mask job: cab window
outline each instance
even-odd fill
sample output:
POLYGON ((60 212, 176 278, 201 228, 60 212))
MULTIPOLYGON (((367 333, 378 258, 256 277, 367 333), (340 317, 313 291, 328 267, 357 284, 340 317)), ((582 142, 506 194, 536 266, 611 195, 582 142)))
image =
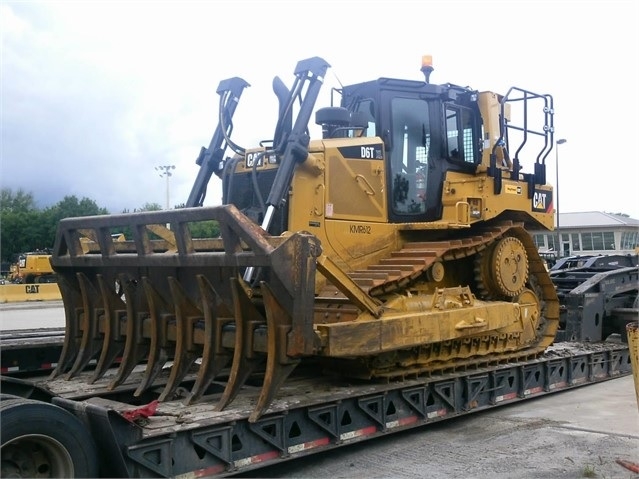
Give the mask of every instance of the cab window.
POLYGON ((358 102, 353 111, 356 112, 360 112, 364 118, 368 119, 368 126, 363 132, 354 130, 351 135, 354 136, 358 136, 373 137, 377 136, 375 118, 375 108, 374 103, 372 99, 366 99, 358 102))
POLYGON ((473 139, 472 122, 471 111, 465 108, 446 106, 446 113, 447 147, 447 156, 449 160, 462 163, 475 163, 478 157, 473 139))
POLYGON ((392 149, 390 153, 391 195, 391 202, 393 211, 398 214, 423 214, 426 210, 427 163, 431 142, 431 134, 429 118, 429 106, 426 101, 414 98, 394 98, 391 105, 392 111, 392 149))

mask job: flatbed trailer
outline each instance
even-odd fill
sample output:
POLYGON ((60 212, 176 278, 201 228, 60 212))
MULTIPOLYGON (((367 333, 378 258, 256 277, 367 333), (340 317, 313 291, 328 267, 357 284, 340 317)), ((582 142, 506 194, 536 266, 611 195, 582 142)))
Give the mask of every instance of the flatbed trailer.
MULTIPOLYGON (((62 378, 51 379, 41 373, 27 377, 2 376, 2 404, 7 405, 37 401, 38 409, 62 407, 63 417, 78 419, 99 452, 99 477, 184 477, 229 476, 354 443, 468 414, 626 375, 632 372, 630 355, 627 344, 615 342, 581 343, 566 342, 554 344, 540 357, 518 362, 477 366, 461 372, 442 373, 385 383, 349 380, 305 375, 303 370, 284 385, 266 413, 256 423, 248 420, 259 393, 259 386, 246 385, 231 408, 217 412, 214 406, 224 390, 224 382, 216 381, 201 402, 188 406, 180 399, 158 403, 155 399, 169 375, 166 368, 155 387, 143 397, 134 398, 133 394, 143 371, 135 371, 124 384, 111 391, 107 390, 110 374, 87 386, 89 370, 70 380, 62 378)), ((87 445, 86 457, 92 455, 87 445)))
POLYGON ((20 375, 31 374, 41 371, 48 371, 54 369, 62 349, 64 338, 64 328, 39 328, 35 329, 0 331, 0 374, 20 375))
POLYGON ((63 347, 63 329, 39 329, 1 332, 1 381, 0 408, 3 418, 2 477, 31 477, 29 471, 62 471, 66 477, 182 477, 231 476, 374 438, 533 398, 632 374, 631 354, 623 334, 608 334, 637 319, 636 292, 639 270, 635 267, 588 274, 562 273, 554 276, 562 302, 562 327, 557 340, 543 355, 515 362, 479 363, 465 369, 383 382, 374 382, 317 375, 318 368, 309 362, 284 384, 266 412, 255 422, 248 420, 259 397, 262 378, 258 375, 244 385, 231 407, 219 412, 216 406, 225 389, 228 371, 213 382, 199 402, 187 406, 185 399, 197 374, 187 375, 173 400, 157 402, 170 375, 169 362, 150 389, 138 398, 133 394, 142 379, 144 364, 139 365, 122 384, 110 391, 107 386, 118 369, 114 367, 91 384, 92 365, 72 379, 50 376, 63 347), (48 454, 34 453, 25 460, 23 452, 5 445, 12 428, 28 427, 39 432, 44 428, 55 441, 36 439, 36 449, 46 448, 48 454), (65 457, 55 443, 65 444, 72 436, 77 438, 72 458, 65 457), (7 421, 16 410, 24 408, 11 425, 7 421), (51 428, 52 416, 60 427, 51 428))

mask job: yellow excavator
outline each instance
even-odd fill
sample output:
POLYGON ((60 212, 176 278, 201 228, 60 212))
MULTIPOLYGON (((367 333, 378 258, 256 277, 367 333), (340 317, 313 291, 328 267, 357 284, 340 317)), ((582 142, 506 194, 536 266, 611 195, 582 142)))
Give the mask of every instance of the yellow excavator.
POLYGON ((280 103, 274 135, 252 148, 243 148, 231 140, 234 112, 247 82, 235 76, 219 83, 219 121, 208 149, 203 147, 197 160, 200 169, 185 208, 167 211, 65 219, 60 222, 52 262, 58 276, 66 313, 65 345, 53 376, 75 377, 97 359, 91 382, 101 378, 109 368, 117 367, 108 388, 124 383, 135 367, 146 369, 135 395, 155 388, 161 373, 169 371, 159 390, 159 401, 181 398, 187 403, 210 400, 206 390, 220 377, 227 381, 224 393, 215 400, 220 411, 233 401, 245 384, 262 387, 249 421, 255 421, 266 411, 282 386, 299 372, 388 381, 537 357, 553 342, 559 322, 559 305, 555 288, 528 230, 552 229, 554 222, 553 190, 546 180, 546 160, 554 145, 553 97, 514 87, 502 95, 449 84, 431 85, 432 60, 423 57, 424 81, 381 78, 332 90, 333 105, 316 109, 316 101, 330 64, 317 56, 297 63, 292 88, 276 77, 272 85, 280 103), (222 179, 222 206, 203 206, 207 186, 214 175, 222 179), (220 238, 198 238, 193 225, 212 220, 219 222, 220 238), (309 123, 313 113, 322 137, 311 139, 309 123), (130 232, 125 241, 113 241, 112 234, 121 231, 130 232))

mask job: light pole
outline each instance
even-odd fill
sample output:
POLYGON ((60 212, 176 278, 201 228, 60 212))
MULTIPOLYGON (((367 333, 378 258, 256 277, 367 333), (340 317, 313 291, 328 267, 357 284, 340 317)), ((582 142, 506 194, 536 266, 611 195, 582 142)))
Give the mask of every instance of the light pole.
POLYGON ((170 209, 169 194, 169 179, 172 175, 171 170, 175 169, 175 165, 165 165, 161 166, 155 166, 155 170, 160 172, 160 177, 166 177, 166 210, 170 209))
POLYGON ((559 146, 560 145, 564 144, 568 141, 565 139, 557 139, 556 142, 556 183, 555 187, 556 193, 556 214, 557 226, 556 224, 557 234, 556 244, 557 252, 557 260, 562 254, 562 250, 560 229, 559 206, 559 146))

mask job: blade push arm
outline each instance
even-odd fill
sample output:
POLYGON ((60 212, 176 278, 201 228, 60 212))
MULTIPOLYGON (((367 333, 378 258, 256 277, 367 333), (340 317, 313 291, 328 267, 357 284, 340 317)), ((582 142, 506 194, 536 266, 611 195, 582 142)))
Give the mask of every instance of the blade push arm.
POLYGON ((307 160, 309 139, 307 132, 308 124, 317 100, 327 70, 330 65, 320 57, 313 57, 299 62, 295 70, 296 80, 290 94, 288 106, 285 112, 289 110, 297 97, 301 99, 300 110, 295 120, 292 130, 286 139, 282 159, 266 202, 268 208, 262 226, 264 230, 268 231, 274 210, 283 206, 291 183, 295 165, 307 160), (302 99, 303 91, 308 81, 308 87, 305 95, 302 99))
POLYGON ((220 176, 222 172, 224 161, 224 153, 229 143, 229 139, 232 129, 232 118, 241 95, 245 87, 250 86, 246 81, 238 77, 234 77, 221 81, 216 92, 220 95, 219 121, 208 148, 202 147, 200 154, 196 162, 200 168, 186 204, 187 207, 202 206, 206 193, 207 186, 213 173, 220 176))

